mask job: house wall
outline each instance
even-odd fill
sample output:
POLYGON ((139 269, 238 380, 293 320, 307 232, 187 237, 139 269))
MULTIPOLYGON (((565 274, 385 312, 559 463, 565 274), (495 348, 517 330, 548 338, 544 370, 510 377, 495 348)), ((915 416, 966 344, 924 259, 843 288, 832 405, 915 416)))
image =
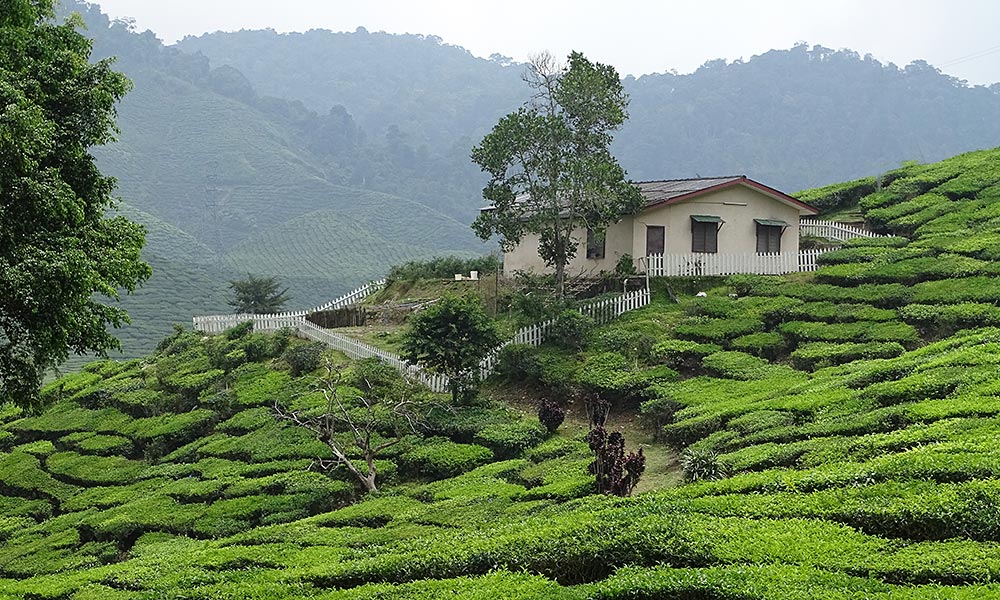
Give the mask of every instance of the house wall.
POLYGON ((785 221, 790 225, 781 236, 781 250, 782 254, 798 252, 798 237, 799 209, 785 204, 750 188, 742 186, 735 186, 670 205, 661 205, 644 211, 634 218, 632 237, 633 241, 632 255, 636 257, 646 256, 646 225, 661 225, 665 227, 664 254, 689 254, 692 249, 691 215, 710 215, 719 217, 725 222, 718 233, 718 254, 756 253, 756 224, 753 219, 772 219, 785 221))
MULTIPOLYGON (((567 274, 573 275, 588 274, 596 274, 602 271, 613 271, 621 256, 631 252, 633 247, 632 234, 634 228, 633 217, 629 216, 618 223, 609 226, 605 235, 605 259, 586 259, 586 228, 578 228, 572 235, 579 242, 576 255, 567 266, 567 274)), ((516 271, 524 271, 538 274, 552 272, 538 255, 539 238, 538 234, 527 234, 515 249, 504 254, 504 274, 509 275, 516 271)))

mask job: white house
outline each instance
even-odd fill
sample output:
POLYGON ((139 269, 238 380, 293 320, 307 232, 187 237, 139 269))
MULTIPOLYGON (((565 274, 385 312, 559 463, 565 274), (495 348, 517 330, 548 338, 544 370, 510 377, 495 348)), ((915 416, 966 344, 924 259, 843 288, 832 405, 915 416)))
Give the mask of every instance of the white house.
MULTIPOLYGON (((645 204, 638 214, 624 216, 621 221, 608 227, 603 235, 581 228, 573 234, 580 244, 577 254, 567 267, 567 273, 575 275, 613 271, 623 255, 631 256, 639 270, 653 274, 718 274, 741 272, 785 272, 797 270, 800 217, 815 215, 818 210, 780 191, 743 176, 718 177, 638 182, 645 204)), ((541 273, 550 271, 538 255, 538 235, 527 235, 504 259, 504 271, 509 274, 518 271, 541 273)))

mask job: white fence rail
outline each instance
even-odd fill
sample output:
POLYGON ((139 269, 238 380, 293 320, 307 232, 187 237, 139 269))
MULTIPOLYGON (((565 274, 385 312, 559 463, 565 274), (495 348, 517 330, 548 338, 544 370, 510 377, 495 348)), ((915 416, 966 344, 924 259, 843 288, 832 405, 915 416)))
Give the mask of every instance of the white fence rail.
POLYGON ((776 275, 801 271, 813 271, 817 268, 816 257, 827 250, 812 249, 791 253, 752 253, 733 254, 703 253, 650 255, 644 258, 648 276, 714 276, 740 274, 771 274, 776 275))
MULTIPOLYGON (((603 300, 580 307, 578 311, 592 317, 598 325, 609 322, 623 313, 649 305, 650 297, 649 289, 643 289, 616 297, 603 300)), ((532 346, 539 346, 545 341, 547 334, 556 320, 552 319, 521 329, 511 338, 490 352, 480 363, 480 375, 484 378, 491 374, 498 363, 501 351, 509 344, 526 344, 532 346)))
POLYGON ((321 342, 341 352, 354 359, 377 357, 403 374, 411 377, 422 383, 432 390, 440 393, 449 390, 449 377, 442 375, 430 373, 417 366, 410 364, 397 355, 343 335, 335 333, 319 327, 310 322, 306 321, 298 324, 298 331, 305 338, 321 342))
POLYGON ((885 237, 878 234, 873 233, 860 227, 834 221, 827 221, 815 219, 800 219, 799 226, 799 231, 800 235, 807 235, 838 240, 842 241, 862 237, 870 238, 879 237, 885 237))
POLYGON ((255 331, 270 331, 288 327, 292 329, 305 322, 308 314, 345 307, 358 302, 370 295, 382 289, 386 283, 385 279, 368 283, 336 299, 312 309, 305 311, 296 311, 271 314, 238 314, 197 316, 193 318, 193 326, 195 330, 207 333, 220 333, 225 330, 247 321, 253 322, 255 331))
POLYGON ((798 254, 798 271, 803 272, 808 272, 817 270, 818 266, 817 259, 820 255, 831 250, 825 249, 809 249, 805 250, 800 250, 798 254))
POLYGON ((765 274, 780 274, 798 271, 797 254, 789 253, 777 253, 755 254, 748 253, 734 254, 704 253, 692 253, 690 254, 670 254, 650 255, 646 257, 647 273, 651 276, 698 276, 727 275, 744 273, 765 274))
MULTIPOLYGON (((319 327, 307 321, 298 324, 298 331, 305 338, 324 343, 354 359, 377 357, 402 373, 415 379, 438 393, 449 391, 450 379, 444 375, 431 373, 416 365, 410 364, 397 355, 343 335, 332 332, 319 327)), ((651 298, 648 290, 644 289, 617 297, 604 300, 581 307, 579 311, 592 317, 599 324, 607 323, 625 312, 646 306, 651 298)), ((502 349, 510 344, 525 344, 537 346, 544 342, 546 336, 555 321, 549 320, 520 330, 511 338, 493 350, 480 362, 479 369, 480 376, 484 378, 490 375, 496 367, 502 349)))
MULTIPOLYGON (((217 333, 242 322, 253 321, 255 330, 272 330, 288 327, 296 329, 301 336, 311 340, 321 342, 353 359, 377 357, 403 374, 416 380, 438 393, 449 392, 450 379, 444 375, 431 373, 417 365, 411 364, 395 354, 341 334, 327 330, 305 320, 305 316, 314 310, 285 313, 278 315, 218 315, 195 317, 195 329, 209 333, 217 333)), ((590 316, 599 324, 607 323, 625 312, 646 306, 650 299, 649 289, 644 289, 582 306, 579 311, 590 316)), ((549 320, 520 330, 511 338, 490 352, 480 363, 480 375, 485 378, 492 373, 498 361, 501 349, 513 343, 537 346, 544 342, 546 335, 555 320, 549 320)), ((381 288, 383 281, 370 284, 315 310, 327 310, 355 302, 381 288)))

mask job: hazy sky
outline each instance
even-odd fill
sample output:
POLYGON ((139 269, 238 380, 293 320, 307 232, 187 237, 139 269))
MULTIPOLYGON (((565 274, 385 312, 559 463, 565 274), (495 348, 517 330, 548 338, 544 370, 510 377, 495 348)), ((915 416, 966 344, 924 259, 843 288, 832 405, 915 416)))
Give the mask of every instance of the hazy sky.
POLYGON ((133 17, 141 30, 150 29, 166 42, 211 31, 271 28, 280 31, 332 30, 352 31, 359 26, 375 31, 437 35, 446 43, 463 46, 479 57, 499 53, 520 61, 544 49, 563 56, 575 48, 594 60, 613 64, 620 73, 637 75, 672 70, 688 73, 710 58, 745 59, 773 48, 787 48, 802 40, 836 49, 849 48, 901 66, 922 58, 951 75, 978 85, 1000 82, 1000 0, 753 0, 618 1, 596 0, 506 0, 502 2, 386 0, 354 1, 308 0, 92 0, 113 18, 133 17))

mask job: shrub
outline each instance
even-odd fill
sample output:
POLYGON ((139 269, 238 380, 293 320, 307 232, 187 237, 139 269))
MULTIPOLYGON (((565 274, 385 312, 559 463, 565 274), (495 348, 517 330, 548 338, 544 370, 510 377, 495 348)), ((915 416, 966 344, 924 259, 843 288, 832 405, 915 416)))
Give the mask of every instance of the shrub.
POLYGON ((631 254, 625 253, 619 259, 616 264, 614 271, 615 275, 619 277, 629 277, 636 276, 638 273, 636 269, 635 262, 631 254))
POLYGON ((224 338, 228 340, 237 340, 253 333, 254 326, 252 321, 246 321, 228 329, 224 333, 224 338))
POLYGON ((657 342, 657 336, 650 332, 636 329, 620 327, 603 328, 595 334, 594 346, 606 351, 616 352, 631 359, 645 361, 649 360, 654 346, 657 342))
POLYGON ((249 462, 260 462, 272 460, 303 458, 313 459, 317 457, 327 458, 331 456, 329 448, 322 442, 316 439, 304 428, 283 426, 276 421, 238 437, 234 437, 222 434, 197 449, 198 456, 213 456, 245 460, 249 462))
POLYGON ((782 278, 773 276, 769 276, 744 274, 730 276, 725 279, 725 283, 731 290, 734 293, 741 297, 748 296, 772 295, 772 292, 777 289, 782 282, 782 278))
POLYGON ((887 405, 918 401, 936 398, 944 398, 953 392, 964 380, 968 369, 964 367, 945 367, 916 372, 896 380, 874 383, 866 387, 861 394, 863 398, 870 399, 882 405, 887 405))
POLYGON ((627 381, 631 366, 626 358, 620 354, 612 352, 604 352, 587 358, 580 367, 576 377, 577 381, 600 391, 621 391, 627 381))
POLYGON ((726 427, 737 430, 744 434, 749 434, 794 425, 796 421, 796 417, 793 413, 785 411, 769 410, 757 410, 732 419, 728 423, 726 427))
POLYGON ((315 371, 319 366, 322 353, 326 349, 325 345, 319 342, 309 342, 309 343, 293 345, 285 350, 282 357, 289 366, 290 370, 290 374, 294 377, 315 371))
POLYGON ((541 442, 545 435, 544 429, 539 424, 528 421, 517 421, 509 423, 487 425, 475 435, 474 442, 490 449, 498 459, 512 458, 519 455, 525 451, 541 442))
POLYGON ((494 273, 501 267, 501 259, 496 253, 484 256, 470 258, 454 256, 444 256, 421 261, 411 261, 391 267, 386 279, 391 282, 400 281, 414 281, 420 279, 452 279, 455 274, 467 274, 472 271, 477 271, 481 274, 494 273))
POLYGON ((122 484, 129 483, 139 475, 145 467, 144 463, 117 457, 106 457, 83 455, 72 452, 61 452, 49 456, 46 462, 47 469, 55 475, 89 484, 122 484))
POLYGON ((78 431, 93 431, 105 433, 117 433, 130 422, 131 418, 114 408, 107 408, 92 410, 80 407, 70 402, 62 402, 50 408, 40 415, 21 419, 7 426, 10 430, 26 435, 31 439, 52 434, 66 434, 78 431))
POLYGON ((726 470, 715 453, 711 451, 693 449, 689 449, 682 452, 680 460, 685 479, 690 482, 706 480, 710 481, 724 479, 727 475, 726 470))
POLYGON ((702 362, 707 371, 723 378, 742 380, 763 379, 769 376, 774 368, 770 363, 763 359, 745 353, 732 351, 723 351, 705 357, 702 362))
POLYGON ((550 399, 544 399, 539 403, 538 410, 538 418, 540 423, 550 434, 555 432, 565 419, 566 411, 558 402, 550 399))
POLYGON ((459 406, 433 409, 424 416, 424 422, 431 432, 451 438, 455 441, 466 442, 471 442, 477 432, 487 425, 509 422, 512 418, 509 410, 501 408, 476 406, 459 406))
POLYGON ((122 432, 150 448, 153 442, 157 442, 155 451, 150 451, 147 458, 154 459, 165 454, 172 449, 187 443, 206 433, 214 422, 216 415, 211 409, 199 409, 177 414, 167 414, 135 420, 122 432))
POLYGON ((571 350, 581 350, 587 345, 594 328, 594 320, 590 317, 572 309, 567 309, 560 313, 551 325, 545 340, 560 347, 571 350))
MULTIPOLYGON (((874 245, 870 244, 860 245, 853 246, 827 252, 817 257, 817 263, 821 265, 833 265, 853 263, 889 263, 908 258, 915 258, 921 256, 926 256, 930 254, 929 250, 916 248, 903 248, 887 245, 874 245)), ((872 238, 876 239, 898 239, 906 242, 906 238, 872 238)))
POLYGON ((702 439, 723 428, 725 422, 719 414, 710 414, 686 419, 682 421, 666 424, 662 430, 662 435, 665 442, 676 448, 682 448, 702 439))
POLYGON ((721 346, 685 340, 668 339, 656 344, 652 350, 653 358, 675 368, 682 368, 686 370, 691 370, 699 368, 703 357, 722 350, 721 346))
POLYGON ((905 349, 902 345, 896 342, 835 343, 825 342, 810 342, 802 345, 790 355, 793 365, 800 369, 813 370, 859 360, 867 360, 879 358, 893 358, 904 353, 905 349))
POLYGON ((922 304, 911 304, 901 308, 898 313, 902 319, 918 327, 926 337, 942 338, 948 336, 962 329, 979 327, 1000 325, 1000 307, 990 304, 964 302, 958 304, 944 305, 922 304))
POLYGON ((640 409, 640 414, 643 422, 649 426, 654 432, 654 438, 658 441, 662 438, 664 426, 673 422, 676 412, 683 407, 668 395, 662 395, 653 398, 642 403, 640 409))
POLYGON ((844 183, 840 183, 801 192, 795 195, 798 199, 815 207, 826 213, 836 210, 856 205, 861 198, 876 191, 878 184, 874 177, 866 178, 844 183))
POLYGON ((760 332, 735 338, 732 342, 732 347, 737 350, 743 351, 765 359, 774 360, 783 353, 786 347, 786 343, 784 338, 780 333, 774 332, 760 332))
POLYGON ((526 344, 507 344, 500 351, 495 372, 509 381, 515 382, 524 381, 539 381, 541 374, 541 367, 536 356, 537 352, 535 348, 526 344))
POLYGON ((76 443, 76 448, 84 453, 103 455, 126 455, 130 453, 133 447, 132 441, 124 437, 113 435, 95 435, 81 440, 76 443))
POLYGON ((272 423, 274 419, 271 408, 265 407, 259 407, 255 408, 250 408, 236 414, 229 419, 219 424, 216 428, 216 430, 234 434, 240 434, 247 433, 272 423))
POLYGON ((15 451, 9 454, 0 454, 0 481, 6 489, 14 490, 21 495, 37 498, 41 495, 65 501, 77 493, 79 488, 56 479, 43 469, 38 458, 26 453, 15 451))
POLYGON ((980 276, 953 280, 946 279, 919 283, 913 287, 912 301, 916 303, 935 304, 956 304, 964 302, 993 303, 1000 303, 1000 279, 993 277, 984 277, 980 276))
POLYGON ((587 434, 587 442, 595 458, 588 468, 588 472, 595 476, 598 492, 620 496, 628 496, 633 491, 645 469, 645 458, 641 448, 635 453, 629 453, 626 457, 624 436, 618 432, 607 433, 603 427, 597 426, 587 434))
POLYGON ((897 314, 895 310, 877 308, 867 304, 836 303, 830 302, 807 302, 790 311, 789 318, 814 321, 837 322, 866 321, 888 321, 897 319, 897 314))
POLYGON ((547 387, 561 393, 566 393, 573 386, 578 366, 573 356, 568 356, 563 352, 550 349, 540 349, 536 356, 539 365, 540 375, 539 380, 547 387))
POLYGON ((674 330, 676 335, 681 338, 695 341, 712 342, 724 342, 733 338, 759 331, 763 328, 763 323, 759 319, 742 318, 720 319, 691 318, 677 325, 674 330))
POLYGON ((859 340, 881 342, 898 342, 905 346, 914 345, 920 340, 916 330, 911 326, 905 323, 895 322, 886 322, 880 323, 860 321, 851 323, 838 323, 832 324, 794 321, 783 324, 779 330, 801 342, 818 341, 841 342, 855 342, 859 340))
POLYGON ((452 477, 471 470, 493 459, 493 452, 483 446, 472 444, 461 444, 453 442, 445 438, 429 438, 421 444, 399 457, 408 468, 422 475, 434 478, 441 478, 452 477))
MULTIPOLYGON (((589 456, 589 448, 585 443, 575 440, 559 436, 553 436, 543 442, 525 453, 524 458, 535 463, 541 463, 546 461, 571 455, 582 457, 589 456)), ((510 464, 515 464, 512 460, 510 464)))

